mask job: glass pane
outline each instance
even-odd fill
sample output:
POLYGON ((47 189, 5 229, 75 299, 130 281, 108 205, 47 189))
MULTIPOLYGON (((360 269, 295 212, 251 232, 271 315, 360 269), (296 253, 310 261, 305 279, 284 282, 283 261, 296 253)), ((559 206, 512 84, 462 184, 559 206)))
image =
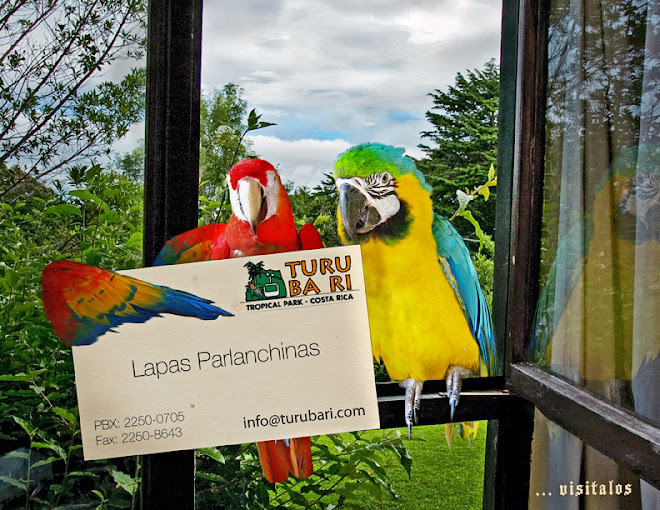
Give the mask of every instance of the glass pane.
POLYGON ((545 182, 542 247, 542 288, 531 351, 532 360, 660 424, 660 358, 660 316, 657 312, 660 301, 660 165, 660 89, 656 86, 660 73, 660 4, 620 0, 554 0, 551 5, 549 34, 545 182))
MULTIPOLYGON (((660 3, 625 0, 551 0, 549 27, 545 179, 541 267, 541 290, 530 354, 534 362, 660 424, 660 316, 657 309, 660 302, 660 165, 660 91, 657 86, 660 75, 660 3)), ((660 493, 649 485, 635 481, 634 477, 554 424, 538 416, 533 448, 533 471, 530 498, 531 508, 658 508, 660 493), (609 496, 610 482, 627 487, 632 484, 631 494, 609 496), (607 495, 586 495, 587 482, 606 486, 607 495), (583 484, 585 492, 581 497, 560 494, 572 485, 583 484), (536 496, 536 492, 553 492, 553 496, 536 496)))
POLYGON ((529 500, 529 510, 610 510, 657 509, 657 491, 630 472, 596 450, 590 447, 537 411, 535 419, 529 500))

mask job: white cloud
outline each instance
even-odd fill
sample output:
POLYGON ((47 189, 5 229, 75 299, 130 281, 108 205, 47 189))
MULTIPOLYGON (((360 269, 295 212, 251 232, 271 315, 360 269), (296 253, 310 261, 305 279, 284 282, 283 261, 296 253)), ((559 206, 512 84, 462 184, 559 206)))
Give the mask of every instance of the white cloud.
POLYGON ((343 139, 327 140, 306 139, 290 140, 283 140, 277 137, 262 135, 255 135, 247 137, 253 142, 252 149, 263 158, 277 167, 283 181, 291 181, 300 186, 306 186, 312 188, 319 184, 325 174, 331 171, 338 156, 354 145, 367 141, 383 141, 406 149, 405 154, 413 157, 420 158, 422 154, 415 144, 403 144, 390 140, 363 140, 353 143, 343 139))
POLYGON ((319 184, 324 174, 331 171, 337 156, 349 148, 352 144, 348 141, 339 139, 333 140, 317 140, 313 139, 283 140, 276 137, 261 135, 255 135, 248 138, 253 142, 253 149, 264 159, 276 166, 283 181, 294 181, 295 185, 313 187, 319 184))
POLYGON ((415 44, 425 44, 442 43, 457 46, 463 41, 479 38, 480 33, 491 33, 499 29, 501 21, 501 4, 496 2, 482 1, 471 1, 438 2, 420 7, 414 7, 402 13, 402 14, 394 20, 409 32, 409 42, 415 44))
POLYGON ((300 184, 316 185, 339 153, 352 145, 368 141, 387 143, 405 148, 408 154, 419 157, 420 131, 431 129, 424 115, 433 105, 428 93, 453 85, 456 73, 481 67, 488 60, 499 55, 501 3, 488 0, 418 0, 403 2, 399 0, 254 0, 207 0, 204 4, 202 67, 202 86, 206 93, 231 81, 243 87, 250 108, 256 108, 263 120, 278 123, 253 136, 255 151, 283 169, 285 178, 300 184))
POLYGON ((143 120, 142 122, 132 125, 125 136, 113 145, 113 151, 118 154, 122 154, 134 150, 139 144, 139 143, 144 141, 145 137, 145 123, 143 120))

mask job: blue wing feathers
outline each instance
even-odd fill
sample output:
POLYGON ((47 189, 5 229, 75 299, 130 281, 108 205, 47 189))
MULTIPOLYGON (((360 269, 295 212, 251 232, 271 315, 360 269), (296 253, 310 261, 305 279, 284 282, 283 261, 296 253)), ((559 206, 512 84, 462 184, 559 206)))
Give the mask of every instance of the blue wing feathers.
POLYGON ((530 354, 533 362, 543 364, 547 363, 548 347, 555 333, 555 329, 573 292, 574 288, 583 272, 586 261, 587 249, 591 236, 593 225, 591 218, 584 217, 572 225, 557 248, 556 257, 552 264, 545 283, 539 295, 530 347, 530 354))
POLYGON ((480 284, 476 270, 469 253, 460 235, 446 218, 435 215, 433 225, 433 233, 436 240, 438 254, 441 265, 465 312, 466 317, 474 338, 478 345, 481 357, 486 365, 489 375, 495 375, 496 349, 491 313, 486 299, 480 284))
POLYGON ((164 287, 160 287, 165 290, 162 307, 158 307, 153 311, 171 313, 186 316, 193 316, 205 320, 213 320, 220 316, 234 316, 231 313, 212 305, 212 301, 178 290, 164 287))

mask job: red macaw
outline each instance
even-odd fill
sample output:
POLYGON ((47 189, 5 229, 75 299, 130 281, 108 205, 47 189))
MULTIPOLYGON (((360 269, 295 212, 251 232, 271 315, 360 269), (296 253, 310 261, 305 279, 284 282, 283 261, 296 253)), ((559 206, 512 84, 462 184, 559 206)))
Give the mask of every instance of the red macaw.
MULTIPOLYGON (((305 224, 298 233, 295 224, 289 198, 277 172, 270 163, 259 159, 247 159, 239 162, 228 171, 227 178, 232 208, 232 214, 228 223, 203 226, 184 233, 168 241, 156 258, 154 265, 159 265, 211 260, 302 250, 322 248, 323 244, 320 236, 312 224, 305 224)), ((290 472, 295 478, 308 478, 313 472, 310 437, 287 440, 257 442, 260 461, 266 479, 271 483, 287 481, 290 472)))
POLYGON ((141 323, 165 313, 194 317, 206 320, 213 320, 220 316, 229 316, 233 314, 212 305, 211 301, 188 293, 163 286, 153 285, 140 280, 69 260, 58 260, 49 264, 42 272, 42 300, 46 314, 58 337, 66 345, 88 345, 94 343, 101 335, 125 322, 141 323))

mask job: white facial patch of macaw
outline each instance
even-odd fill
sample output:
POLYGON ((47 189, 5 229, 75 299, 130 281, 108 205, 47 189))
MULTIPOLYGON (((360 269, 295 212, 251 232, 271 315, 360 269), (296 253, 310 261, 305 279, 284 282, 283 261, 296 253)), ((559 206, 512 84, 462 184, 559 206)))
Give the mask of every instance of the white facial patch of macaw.
POLYGON ((274 171, 267 171, 267 185, 263 192, 267 207, 266 213, 263 219, 264 221, 274 215, 278 208, 278 198, 281 184, 277 175, 274 171))
POLYGON ((264 187, 258 179, 248 176, 244 177, 238 181, 235 190, 231 185, 229 175, 227 179, 233 213, 241 220, 249 222, 256 229, 256 224, 266 220, 275 214, 277 210, 279 190, 280 184, 276 176, 275 172, 269 170, 266 174, 267 178, 267 183, 264 187))
POLYGON ((341 191, 342 185, 348 185, 356 189, 364 196, 366 200, 358 223, 355 227, 355 231, 359 234, 363 234, 368 232, 387 221, 392 217, 399 212, 401 205, 395 191, 396 182, 392 175, 387 172, 370 174, 366 179, 360 177, 342 178, 338 178, 335 182, 337 189, 341 191))

